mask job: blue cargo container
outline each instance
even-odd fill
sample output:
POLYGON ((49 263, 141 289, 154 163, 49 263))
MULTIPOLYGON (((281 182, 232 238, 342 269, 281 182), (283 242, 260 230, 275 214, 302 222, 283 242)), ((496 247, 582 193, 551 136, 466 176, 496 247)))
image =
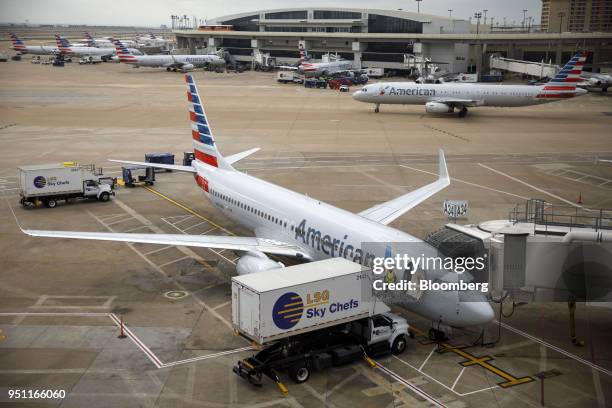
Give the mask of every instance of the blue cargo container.
MULTIPOLYGON (((145 156, 145 162, 150 163, 154 163, 167 164, 174 165, 174 154, 168 153, 146 153, 145 156)), ((155 169, 156 172, 167 171, 165 172, 170 172, 173 170, 155 169)))

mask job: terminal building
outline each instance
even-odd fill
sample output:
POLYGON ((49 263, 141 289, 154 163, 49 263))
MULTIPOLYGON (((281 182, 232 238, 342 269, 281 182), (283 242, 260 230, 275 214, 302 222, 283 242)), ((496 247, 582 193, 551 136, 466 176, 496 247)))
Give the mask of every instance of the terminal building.
POLYGON ((533 61, 549 60, 562 66, 578 48, 594 52, 587 66, 597 72, 612 69, 612 33, 593 32, 561 33, 537 32, 496 32, 481 23, 478 27, 469 21, 398 10, 317 7, 313 8, 291 8, 256 11, 224 16, 207 21, 206 25, 184 29, 174 30, 179 46, 193 53, 209 52, 223 48, 239 61, 250 63, 258 55, 265 53, 282 63, 295 63, 299 58, 299 48, 303 47, 316 60, 329 53, 336 53, 343 58, 353 60, 355 68, 384 68, 388 70, 409 70, 416 58, 427 59, 449 72, 484 72, 488 70, 488 56, 498 54, 505 57, 533 61))

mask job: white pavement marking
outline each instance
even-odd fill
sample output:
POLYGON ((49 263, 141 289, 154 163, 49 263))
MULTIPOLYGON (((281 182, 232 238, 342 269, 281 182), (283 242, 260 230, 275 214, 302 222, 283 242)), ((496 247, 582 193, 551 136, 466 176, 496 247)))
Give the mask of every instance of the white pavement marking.
POLYGON ((175 247, 171 245, 167 246, 165 246, 148 252, 143 254, 144 256, 148 256, 159 252, 175 247))
POLYGON ((529 339, 545 346, 566 356, 575 360, 592 368, 610 376, 612 376, 612 371, 605 368, 597 365, 589 361, 575 355, 567 351, 535 337, 525 332, 515 328, 503 322, 493 321, 499 324, 503 327, 513 332, 529 339))
POLYGON ((163 268, 177 262, 179 262, 187 259, 191 259, 191 256, 184 256, 162 264, 158 266, 161 268, 163 268))
POLYGON ((412 384, 407 380, 400 376, 396 373, 377 362, 376 368, 387 374, 399 382, 406 387, 410 389, 418 395, 425 399, 435 406, 445 408, 446 406, 441 402, 421 389, 417 387, 412 384))
POLYGON ((419 371, 421 371, 424 367, 434 352, 438 347, 436 344, 432 349, 428 356, 427 357, 423 362, 419 368, 419 371))
POLYGON ((81 309, 79 308, 88 309, 109 309, 116 298, 116 296, 99 296, 77 295, 41 295, 35 304, 28 308, 41 309, 81 309), (102 305, 86 305, 72 306, 50 305, 44 305, 49 300, 60 300, 62 299, 88 299, 105 300, 102 305))
MULTIPOLYGON (((149 359, 157 368, 165 368, 200 361, 211 359, 254 349, 254 347, 250 346, 234 349, 224 351, 172 362, 164 363, 123 323, 124 332, 132 341, 149 359)), ((105 317, 110 319, 117 327, 121 328, 121 321, 114 313, 80 312, 81 313, 73 312, 0 312, 0 317, 16 316, 35 317, 105 317)))
MULTIPOLYGON (((162 234, 166 233, 162 229, 154 225, 146 218, 118 199, 114 198, 113 202, 134 218, 138 220, 142 223, 149 226, 153 232, 162 234)), ((232 331, 233 327, 231 323, 221 315, 215 311, 199 297, 194 295, 193 298, 196 302, 224 324, 232 331)), ((150 260, 135 248, 134 244, 127 242, 125 244, 154 269, 165 277, 169 277, 160 267, 150 260)), ((206 262, 204 259, 190 249, 180 246, 176 246, 177 249, 186 254, 201 262, 206 262)), ((175 280, 173 280, 174 285, 180 289, 185 291, 191 293, 185 286, 175 280)), ((89 214, 97 220, 110 231, 114 232, 113 230, 96 217, 93 213, 89 212, 89 214)))
MULTIPOLYGON (((451 180, 476 187, 504 194, 519 198, 526 200, 530 198, 516 194, 501 190, 486 186, 474 183, 459 179, 451 177, 451 180)), ((432 175, 437 176, 439 175, 436 173, 427 171, 404 165, 399 166, 412 170, 432 175)))
POLYGON ((466 367, 463 367, 459 374, 453 383, 451 390, 454 390, 459 380, 463 374, 466 369, 466 367))
POLYGON ((473 391, 466 393, 461 393, 454 391, 454 389, 441 382, 432 376, 420 370, 416 367, 405 361, 401 359, 396 356, 392 356, 402 363, 406 365, 432 380, 441 386, 455 394, 459 396, 463 396, 476 393, 481 392, 495 388, 498 388, 498 385, 478 390, 473 391))
POLYGON ((535 186, 528 183, 510 175, 500 171, 492 168, 481 163, 478 163, 478 165, 491 171, 498 174, 524 185, 544 194, 546 194, 558 200, 575 207, 580 208, 584 207, 573 202, 554 194, 535 186))
POLYGON ((216 310, 220 308, 224 307, 232 303, 230 302, 232 301, 229 301, 222 303, 214 307, 213 309, 216 310))

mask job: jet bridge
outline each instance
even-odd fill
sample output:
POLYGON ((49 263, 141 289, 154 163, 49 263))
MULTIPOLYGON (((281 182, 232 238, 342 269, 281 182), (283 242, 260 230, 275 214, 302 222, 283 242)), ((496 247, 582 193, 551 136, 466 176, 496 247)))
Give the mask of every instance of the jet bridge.
POLYGON ((597 210, 570 206, 554 205, 538 199, 531 199, 514 207, 510 212, 507 219, 487 221, 474 225, 461 225, 449 223, 442 229, 431 234, 426 240, 447 256, 477 256, 483 249, 488 251, 489 265, 483 280, 488 281, 492 297, 510 296, 516 302, 575 301, 600 302, 600 305, 612 305, 612 210, 601 209, 597 210))
POLYGON ((536 62, 517 60, 502 57, 498 55, 491 55, 490 60, 490 68, 493 69, 501 70, 523 74, 539 78, 550 78, 554 77, 560 68, 551 62, 547 63, 543 62, 536 62))

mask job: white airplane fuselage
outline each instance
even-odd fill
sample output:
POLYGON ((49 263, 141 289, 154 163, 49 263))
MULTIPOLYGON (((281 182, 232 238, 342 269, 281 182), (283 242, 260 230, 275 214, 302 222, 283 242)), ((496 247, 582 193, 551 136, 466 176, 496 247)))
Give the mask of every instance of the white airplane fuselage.
MULTIPOLYGON (((361 216, 237 171, 230 171, 195 162, 191 163, 197 171, 199 176, 207 180, 208 191, 204 190, 207 199, 227 217, 253 231, 257 237, 291 243, 301 248, 313 261, 334 257, 342 257, 370 267, 373 257, 385 257, 385 246, 400 242, 409 245, 413 256, 426 255, 436 256, 437 252, 435 248, 415 237, 391 227, 370 220, 361 216)), ((460 302, 461 293, 456 291, 430 291, 423 294, 419 300, 405 302, 402 306, 435 322, 448 326, 461 327, 485 324, 493 319, 493 311, 481 292, 470 292, 473 302, 460 302)), ((444 270, 426 270, 426 279, 441 278, 449 272, 444 270)))
MULTIPOLYGON (((377 104, 407 104, 424 105, 428 102, 437 102, 444 103, 444 99, 451 99, 471 101, 476 101, 473 106, 513 107, 536 105, 555 101, 560 99, 537 96, 542 94, 544 86, 518 85, 494 85, 457 83, 435 84, 421 84, 410 82, 383 82, 367 85, 353 94, 354 99, 363 102, 377 104)), ((581 90, 576 90, 577 96, 585 92, 581 90)))
POLYGON ((219 56, 212 54, 206 54, 204 55, 146 55, 130 57, 125 57, 122 62, 138 66, 149 67, 167 67, 176 64, 190 64, 196 67, 202 67, 215 62, 221 62, 222 60, 219 56))
POLYGON ((329 75, 337 72, 350 70, 354 69, 352 61, 341 60, 335 61, 314 63, 304 62, 298 66, 298 72, 306 76, 314 76, 329 75))
POLYGON ((13 47, 14 50, 18 51, 22 54, 41 55, 47 55, 58 54, 59 52, 58 47, 48 46, 30 46, 32 45, 26 46, 17 47, 13 47))

